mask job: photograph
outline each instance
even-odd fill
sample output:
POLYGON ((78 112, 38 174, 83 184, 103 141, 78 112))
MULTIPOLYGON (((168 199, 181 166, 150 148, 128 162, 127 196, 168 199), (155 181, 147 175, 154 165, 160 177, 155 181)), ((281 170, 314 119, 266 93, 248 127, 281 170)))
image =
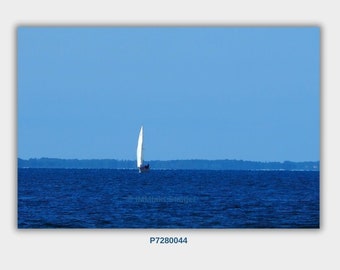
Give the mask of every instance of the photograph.
POLYGON ((295 26, 122 26, 23 25, 15 27, 16 93, 17 229, 320 229, 320 95, 321 27, 313 25, 295 26))

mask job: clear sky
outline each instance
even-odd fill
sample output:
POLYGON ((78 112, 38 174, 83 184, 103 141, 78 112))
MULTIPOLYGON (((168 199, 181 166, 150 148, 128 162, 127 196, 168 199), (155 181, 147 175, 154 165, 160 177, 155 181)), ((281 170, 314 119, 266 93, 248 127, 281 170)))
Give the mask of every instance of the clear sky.
POLYGON ((144 125, 146 160, 191 159, 239 159, 259 161, 315 161, 320 159, 320 28, 314 27, 101 27, 19 27, 17 31, 18 141, 18 158, 44 157, 67 158, 100 158, 135 159, 137 140, 140 126, 144 125))

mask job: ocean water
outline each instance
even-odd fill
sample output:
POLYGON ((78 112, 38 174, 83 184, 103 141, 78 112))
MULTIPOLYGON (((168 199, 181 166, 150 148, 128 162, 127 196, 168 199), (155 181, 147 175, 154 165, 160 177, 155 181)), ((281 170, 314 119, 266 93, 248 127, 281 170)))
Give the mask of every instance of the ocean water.
POLYGON ((152 170, 148 173, 139 174, 137 170, 83 169, 18 169, 18 228, 319 228, 319 172, 307 171, 222 171, 180 170, 152 170))

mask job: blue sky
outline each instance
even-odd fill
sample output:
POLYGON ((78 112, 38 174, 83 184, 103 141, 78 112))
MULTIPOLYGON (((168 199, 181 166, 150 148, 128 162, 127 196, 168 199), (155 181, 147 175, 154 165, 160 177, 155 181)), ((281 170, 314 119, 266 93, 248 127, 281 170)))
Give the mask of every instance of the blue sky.
POLYGON ((144 124, 145 140, 145 159, 238 159, 264 161, 314 161, 320 159, 320 28, 314 27, 109 27, 19 27, 17 31, 18 141, 18 157, 95 158, 135 159, 137 140, 140 126, 144 124))

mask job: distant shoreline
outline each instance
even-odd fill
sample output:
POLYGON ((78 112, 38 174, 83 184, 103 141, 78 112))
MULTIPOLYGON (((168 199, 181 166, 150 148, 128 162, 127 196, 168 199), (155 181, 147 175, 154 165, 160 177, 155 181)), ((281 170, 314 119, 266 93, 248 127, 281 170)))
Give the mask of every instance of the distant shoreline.
MULTIPOLYGON (((227 159, 223 160, 213 160, 194 159, 190 160, 169 160, 165 161, 157 160, 153 160, 147 161, 153 170, 256 170, 267 171, 278 170, 301 171, 320 171, 320 161, 314 161, 294 162, 290 161, 278 162, 264 162, 256 161, 234 160, 227 159)), ((36 158, 24 159, 18 158, 18 168, 50 168, 73 169, 136 169, 136 160, 101 159, 70 159, 48 158, 36 158)))

